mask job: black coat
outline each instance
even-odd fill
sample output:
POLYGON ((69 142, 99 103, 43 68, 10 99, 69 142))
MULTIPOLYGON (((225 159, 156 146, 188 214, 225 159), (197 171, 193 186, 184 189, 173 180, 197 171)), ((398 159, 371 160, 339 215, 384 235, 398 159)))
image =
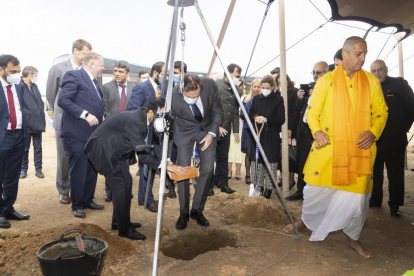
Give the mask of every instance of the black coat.
MULTIPOLYGON (((267 157, 269 163, 276 163, 279 161, 280 151, 280 145, 281 141, 280 137, 281 127, 285 122, 285 111, 283 98, 275 93, 270 93, 267 97, 260 95, 255 96, 253 99, 252 105, 249 112, 250 119, 254 127, 254 118, 257 116, 262 116, 266 118, 267 122, 264 127, 260 137, 260 142, 267 157)), ((251 151, 249 159, 252 161, 256 160, 255 154, 256 144, 254 139, 252 139, 251 151)), ((261 155, 259 151, 259 159, 262 160, 261 155)), ((262 124, 258 124, 259 131, 262 124)))
POLYGON ((298 103, 298 99, 297 95, 298 89, 294 87, 294 90, 288 97, 287 103, 288 107, 288 130, 292 131, 291 137, 292 139, 297 137, 297 129, 298 123, 300 119, 300 111, 297 107, 298 103))
POLYGON ((38 133, 45 132, 46 123, 45 120, 44 103, 42 100, 41 95, 38 88, 36 84, 31 84, 31 88, 32 92, 31 93, 26 83, 22 80, 20 84, 22 88, 23 92, 23 99, 24 103, 23 107, 23 111, 27 119, 28 133, 38 133))
POLYGON ((414 120, 414 96, 413 91, 406 80, 402 78, 394 78, 388 76, 381 85, 386 103, 388 107, 388 117, 387 122, 382 134, 377 142, 377 146, 379 150, 400 149, 405 148, 408 142, 406 133, 409 131, 414 120))

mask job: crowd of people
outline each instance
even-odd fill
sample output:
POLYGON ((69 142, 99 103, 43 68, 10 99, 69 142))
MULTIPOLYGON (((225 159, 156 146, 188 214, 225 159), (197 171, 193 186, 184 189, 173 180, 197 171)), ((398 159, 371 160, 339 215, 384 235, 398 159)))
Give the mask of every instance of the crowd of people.
MULTIPOLYGON (((389 180, 389 205, 391 217, 400 218, 399 207, 404 204, 404 158, 408 132, 414 120, 414 97, 412 89, 404 79, 389 77, 385 61, 377 60, 370 65, 371 73, 362 70, 367 52, 367 41, 358 37, 349 37, 334 57, 334 66, 324 61, 317 61, 312 70, 313 82, 297 88, 288 75, 282 80, 279 68, 272 70, 270 74, 253 80, 248 92, 240 78, 243 68, 233 63, 227 66, 230 75, 216 80, 187 73, 187 65, 179 60, 174 63, 174 75, 164 77, 165 62, 155 62, 150 71, 142 70, 136 83, 130 80, 130 65, 125 61, 114 62, 112 81, 101 85, 97 81, 104 69, 104 61, 101 55, 92 51, 92 45, 81 38, 73 43, 71 58, 50 68, 46 90, 47 100, 53 111, 53 126, 55 130, 57 157, 56 183, 60 204, 70 204, 75 217, 86 218, 85 209, 100 210, 105 207, 93 201, 98 173, 105 176, 105 201, 113 203, 112 229, 118 230, 119 236, 139 240, 146 238, 136 230, 141 225, 130 221, 130 209, 133 196, 130 166, 138 162, 139 185, 137 199, 139 205, 144 205, 148 211, 158 212, 158 203, 151 190, 162 159, 162 133, 155 132, 152 122, 156 113, 164 111, 168 89, 160 90, 172 82, 172 111, 175 117, 167 167, 167 172, 183 175, 187 167, 193 165, 200 169, 190 209, 190 180, 175 181, 167 176, 168 198, 175 199, 177 186, 180 209, 180 215, 176 225, 176 230, 185 230, 190 218, 202 226, 209 226, 209 222, 203 213, 208 196, 214 196, 215 190, 229 194, 237 192, 229 186, 235 164, 235 180, 255 185, 266 199, 270 199, 275 188, 283 183, 273 183, 271 173, 277 180, 277 172, 281 168, 281 128, 285 121, 285 113, 288 120, 289 168, 289 189, 298 188, 286 201, 303 200, 302 218, 294 224, 299 230, 306 227, 312 230, 311 242, 324 240, 330 232, 341 229, 348 237, 348 244, 364 257, 370 258, 374 255, 358 241, 370 207, 381 207, 383 200, 383 171, 385 162, 389 180), (270 166, 266 166, 252 133, 257 135, 270 166), (283 98, 280 91, 282 82, 287 83, 287 97, 283 98), (239 95, 249 118, 244 116, 235 93, 239 95), (241 169, 244 161, 246 173, 243 180, 241 169), (249 128, 247 118, 252 122, 254 129, 249 128)), ((38 71, 34 66, 27 66, 21 71, 19 59, 10 55, 0 55, 0 102, 3 106, 0 111, 0 193, 0 228, 11 227, 9 220, 26 220, 31 216, 18 213, 13 206, 17 198, 19 178, 27 178, 30 143, 33 139, 35 175, 42 179, 42 134, 45 130, 44 104, 36 82, 38 71)), ((294 225, 286 225, 285 232, 294 232, 294 225)))

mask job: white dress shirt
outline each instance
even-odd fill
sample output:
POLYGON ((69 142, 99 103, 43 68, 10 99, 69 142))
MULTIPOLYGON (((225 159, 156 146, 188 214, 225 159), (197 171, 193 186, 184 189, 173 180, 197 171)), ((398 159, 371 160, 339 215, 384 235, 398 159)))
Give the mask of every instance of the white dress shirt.
POLYGON ((160 90, 158 85, 151 79, 153 78, 149 78, 150 81, 153 86, 154 90, 155 91, 159 91, 160 90))
MULTIPOLYGON (((122 90, 121 83, 119 83, 117 82, 119 94, 120 100, 122 97, 122 90)), ((125 85, 125 96, 127 96, 127 82, 126 82, 122 85, 125 85)))
MULTIPOLYGON (((12 85, 11 88, 13 96, 16 114, 16 119, 17 123, 16 125, 16 129, 22 129, 22 111, 21 109, 19 100, 16 89, 14 84, 11 84, 12 85)), ((0 77, 1 84, 3 88, 5 96, 7 103, 7 107, 9 107, 8 100, 7 91, 7 87, 9 84, 1 78, 0 77)), ((7 127, 7 130, 11 130, 11 125, 10 120, 7 127)), ((10 111, 9 109, 9 113, 10 115, 10 111)))
POLYGON ((73 70, 78 70, 78 67, 80 66, 82 69, 82 65, 77 65, 73 60, 72 57, 70 60, 73 70))
MULTIPOLYGON (((90 78, 92 82, 93 87, 95 87, 95 91, 97 92, 99 98, 101 99, 101 97, 96 87, 94 81, 93 83, 94 78, 92 74, 85 68, 83 68, 90 78)), ((86 114, 89 112, 85 110, 84 110, 80 116, 81 119, 86 119, 86 114)))

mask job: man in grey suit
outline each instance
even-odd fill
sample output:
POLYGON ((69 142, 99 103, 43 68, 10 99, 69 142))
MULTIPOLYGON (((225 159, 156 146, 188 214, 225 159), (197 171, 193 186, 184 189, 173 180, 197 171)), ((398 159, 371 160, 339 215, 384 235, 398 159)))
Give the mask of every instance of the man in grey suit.
POLYGON ((70 204, 71 200, 69 194, 70 190, 69 173, 69 159, 64 149, 62 141, 60 137, 60 129, 62 120, 63 110, 58 105, 56 100, 60 91, 63 77, 66 72, 72 70, 81 69, 82 65, 83 57, 93 49, 90 43, 82 39, 77 39, 72 46, 72 56, 69 60, 56 64, 50 69, 46 89, 46 95, 49 105, 53 112, 53 126, 55 129, 55 133, 57 152, 57 162, 56 185, 60 195, 59 198, 61 204, 70 204))
POLYGON ((180 216, 176 225, 176 229, 181 230, 186 228, 189 217, 197 221, 200 226, 209 226, 209 223, 202 213, 203 211, 213 172, 214 163, 217 141, 219 137, 219 126, 221 125, 223 114, 223 110, 218 92, 217 86, 212 79, 204 78, 200 78, 196 75, 186 75, 184 78, 184 88, 182 92, 179 85, 175 86, 172 97, 172 110, 176 117, 175 122, 173 139, 177 147, 177 151, 178 165, 183 167, 190 166, 193 147, 195 142, 199 143, 200 149, 199 153, 201 162, 198 181, 195 187, 195 192, 191 211, 189 215, 189 201, 190 197, 189 180, 179 182, 178 188, 180 207, 180 216))
MULTIPOLYGON (((131 82, 127 81, 130 74, 130 65, 125 61, 119 61, 114 64, 114 80, 104 85, 102 91, 104 95, 105 101, 105 120, 112 116, 119 113, 123 112, 128 109, 128 105, 131 98, 132 90, 135 85, 131 82)), ((110 202, 112 199, 112 194, 109 187, 105 181, 105 193, 106 191, 105 200, 106 202, 110 202)))

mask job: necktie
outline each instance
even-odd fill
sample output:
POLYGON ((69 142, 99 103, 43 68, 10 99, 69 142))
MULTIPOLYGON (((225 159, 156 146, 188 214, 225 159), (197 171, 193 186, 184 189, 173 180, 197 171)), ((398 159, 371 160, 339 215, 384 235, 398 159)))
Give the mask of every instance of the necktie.
POLYGON ((15 131, 17 123, 15 106, 14 101, 13 94, 11 89, 12 85, 8 85, 7 88, 7 93, 9 109, 10 117, 11 130, 15 131))
POLYGON ((77 70, 81 70, 82 68, 82 66, 79 66, 75 69, 77 70))
POLYGON ((99 87, 98 83, 96 79, 93 79, 93 81, 95 85, 96 89, 98 93, 99 98, 102 99, 102 93, 99 87))
POLYGON ((32 92, 30 85, 31 84, 27 84, 27 86, 30 92, 32 92))
POLYGON ((119 112, 121 112, 125 111, 126 96, 125 89, 125 85, 121 84, 119 84, 122 88, 121 97, 120 101, 119 112))
POLYGON ((198 122, 201 122, 203 119, 203 117, 200 110, 196 104, 192 104, 194 105, 190 105, 192 109, 194 117, 198 122))

